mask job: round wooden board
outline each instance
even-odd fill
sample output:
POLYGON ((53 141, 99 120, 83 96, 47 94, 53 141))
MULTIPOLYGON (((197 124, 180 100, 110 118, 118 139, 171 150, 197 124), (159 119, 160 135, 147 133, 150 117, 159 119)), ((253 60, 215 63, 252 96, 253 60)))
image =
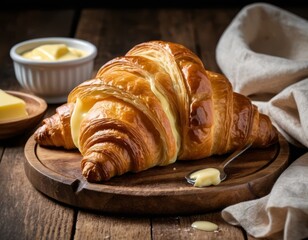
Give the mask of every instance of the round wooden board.
POLYGON ((100 212, 119 214, 146 215, 175 215, 198 214, 218 210, 233 204, 262 197, 269 193, 274 183, 281 173, 288 166, 289 150, 288 144, 283 137, 279 135, 279 143, 266 149, 250 149, 241 155, 238 159, 231 163, 227 169, 228 176, 226 180, 218 185, 202 188, 197 188, 187 183, 184 176, 191 171, 195 169, 212 166, 217 166, 226 156, 215 156, 195 161, 178 161, 171 165, 163 167, 155 167, 139 173, 128 173, 114 178, 107 182, 101 183, 89 183, 82 177, 80 166, 81 156, 78 151, 70 151, 53 148, 46 148, 39 146, 31 135, 25 146, 25 171, 28 178, 35 188, 55 200, 83 209, 94 210, 100 212))

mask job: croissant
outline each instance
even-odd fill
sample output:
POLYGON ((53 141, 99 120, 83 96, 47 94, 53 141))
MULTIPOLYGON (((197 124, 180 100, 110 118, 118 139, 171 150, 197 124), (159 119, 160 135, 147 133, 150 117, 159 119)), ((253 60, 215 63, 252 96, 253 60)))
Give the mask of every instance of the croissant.
POLYGON ((248 98, 238 93, 234 92, 229 81, 224 75, 212 72, 204 68, 202 61, 190 50, 184 46, 176 43, 160 41, 150 41, 136 45, 124 56, 115 58, 104 64, 98 71, 95 77, 82 83, 71 91, 65 104, 59 107, 55 115, 45 120, 43 125, 37 129, 34 135, 36 142, 44 146, 61 146, 68 149, 78 148, 82 155, 81 168, 83 176, 90 182, 96 182, 105 181, 117 175, 121 175, 127 172, 139 172, 155 166, 164 166, 173 163, 177 160, 193 160, 205 158, 212 155, 228 153, 252 142, 254 147, 266 147, 278 141, 278 133, 268 116, 261 114, 248 98))

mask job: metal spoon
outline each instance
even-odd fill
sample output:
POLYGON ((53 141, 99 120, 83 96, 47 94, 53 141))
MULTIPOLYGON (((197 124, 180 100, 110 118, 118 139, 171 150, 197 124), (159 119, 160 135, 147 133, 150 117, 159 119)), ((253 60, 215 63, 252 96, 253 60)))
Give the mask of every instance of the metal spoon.
MULTIPOLYGON (((226 179, 227 175, 225 172, 225 169, 230 162, 231 162, 244 152, 249 148, 251 147, 252 143, 250 143, 244 147, 239 149, 234 152, 215 168, 220 172, 220 181, 224 181, 226 179)), ((191 178, 191 175, 197 171, 201 170, 203 169, 197 169, 187 174, 185 177, 188 183, 194 185, 196 181, 196 178, 191 178)))

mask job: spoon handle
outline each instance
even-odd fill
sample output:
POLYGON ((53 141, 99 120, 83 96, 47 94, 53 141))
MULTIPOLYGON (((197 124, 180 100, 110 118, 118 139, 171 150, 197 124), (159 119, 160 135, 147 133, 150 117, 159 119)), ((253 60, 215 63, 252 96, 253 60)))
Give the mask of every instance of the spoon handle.
POLYGON ((224 168, 233 160, 236 158, 250 147, 251 147, 252 143, 249 143, 249 144, 235 151, 227 158, 220 164, 219 163, 219 168, 223 169, 224 168))

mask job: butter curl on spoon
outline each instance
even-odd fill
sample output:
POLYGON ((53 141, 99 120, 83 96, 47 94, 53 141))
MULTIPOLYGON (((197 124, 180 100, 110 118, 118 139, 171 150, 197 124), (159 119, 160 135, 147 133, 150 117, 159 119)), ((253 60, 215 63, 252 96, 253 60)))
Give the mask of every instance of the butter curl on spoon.
POLYGON ((225 169, 230 162, 231 162, 244 152, 249 148, 251 147, 252 143, 250 143, 244 147, 233 152, 232 154, 216 167, 211 167, 200 169, 195 170, 186 175, 185 177, 188 183, 192 184, 196 187, 204 187, 212 185, 218 185, 220 182, 225 180, 227 176, 226 172, 225 174, 225 169))

